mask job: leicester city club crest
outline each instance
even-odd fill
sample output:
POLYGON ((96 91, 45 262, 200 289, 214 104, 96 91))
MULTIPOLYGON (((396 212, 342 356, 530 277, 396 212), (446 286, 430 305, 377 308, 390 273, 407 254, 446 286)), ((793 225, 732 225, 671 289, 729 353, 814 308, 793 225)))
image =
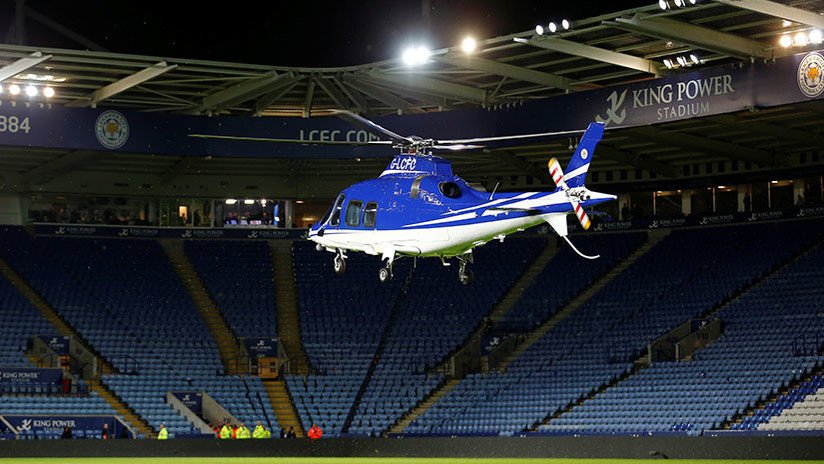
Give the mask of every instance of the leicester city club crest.
POLYGON ((800 63, 798 69, 798 82, 800 90, 807 96, 811 98, 818 97, 824 90, 824 80, 821 73, 824 72, 824 58, 820 53, 814 52, 807 55, 800 63))
POLYGON ((129 128, 127 120, 120 112, 112 110, 107 110, 97 118, 95 126, 95 133, 98 141, 105 147, 109 149, 117 149, 124 145, 128 138, 129 134, 129 128))

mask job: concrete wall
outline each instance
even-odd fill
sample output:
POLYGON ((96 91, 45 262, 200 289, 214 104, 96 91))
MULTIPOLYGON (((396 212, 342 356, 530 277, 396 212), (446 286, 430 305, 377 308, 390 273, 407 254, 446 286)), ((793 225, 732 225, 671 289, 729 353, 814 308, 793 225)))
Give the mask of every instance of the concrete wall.
POLYGON ((713 437, 641 437, 584 436, 580 437, 474 438, 323 439, 315 442, 304 439, 234 440, 199 439, 158 441, 154 440, 71 440, 20 440, 0 441, 0 457, 144 457, 269 456, 345 457, 349 456, 392 457, 474 457, 634 458, 639 459, 660 457, 690 459, 824 459, 824 448, 821 444, 821 437, 749 437, 735 436, 713 437))

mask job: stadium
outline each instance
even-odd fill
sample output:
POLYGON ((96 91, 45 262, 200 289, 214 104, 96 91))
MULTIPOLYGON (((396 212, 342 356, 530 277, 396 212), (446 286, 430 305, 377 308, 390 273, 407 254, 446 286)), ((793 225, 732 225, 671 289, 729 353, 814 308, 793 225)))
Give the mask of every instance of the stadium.
MULTIPOLYGON (((730 462, 824 460, 824 101, 824 3, 804 0, 662 0, 648 5, 582 18, 536 18, 536 28, 493 38, 472 38, 436 51, 417 46, 401 57, 354 66, 308 68, 107 52, 75 34, 76 49, 0 43, 0 462, 370 462, 374 464, 416 462, 636 462, 647 459, 730 462), (574 167, 578 156, 588 163, 573 172, 615 200, 584 208, 571 198, 562 221, 472 241, 467 256, 396 259, 366 247, 341 249, 308 240, 315 233, 386 229, 390 214, 417 218, 416 204, 441 207, 457 194, 429 182, 421 160, 448 167, 492 207, 463 219, 536 212, 500 207, 520 192, 564 192, 573 178, 546 170, 550 157, 574 167), (410 163, 412 187, 378 192, 374 198, 344 198, 349 186, 405 170, 410 163), (438 157, 413 151, 426 136, 430 147, 474 140, 438 157), (605 130, 590 158, 581 133, 592 123, 605 130), (388 132, 413 145, 396 158, 388 132)), ((15 32, 27 21, 62 27, 20 1, 15 32)))

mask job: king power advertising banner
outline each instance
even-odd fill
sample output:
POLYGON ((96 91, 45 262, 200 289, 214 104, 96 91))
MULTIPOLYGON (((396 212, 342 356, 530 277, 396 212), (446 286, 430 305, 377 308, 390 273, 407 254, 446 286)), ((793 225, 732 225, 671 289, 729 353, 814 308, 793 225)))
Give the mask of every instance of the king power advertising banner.
POLYGON ((184 228, 130 227, 95 225, 39 224, 34 226, 34 235, 75 236, 81 236, 133 238, 172 238, 195 239, 249 239, 253 240, 296 239, 303 238, 307 233, 306 229, 293 229, 271 228, 264 229, 246 228, 184 228))
MULTIPOLYGON (((392 115, 375 118, 375 122, 399 133, 439 139, 469 138, 584 129, 591 121, 600 121, 612 128, 660 123, 745 110, 820 99, 824 90, 824 58, 820 51, 778 58, 770 63, 759 62, 711 67, 629 84, 584 91, 518 104, 511 108, 495 110, 477 109, 408 115, 392 115)), ((183 156, 337 158, 387 156, 393 152, 384 147, 349 147, 267 143, 196 137, 202 135, 281 138, 311 141, 363 141, 380 139, 380 135, 336 117, 292 118, 232 116, 210 117, 100 109, 70 108, 42 103, 0 100, 0 145, 160 154, 183 156)))
POLYGON ((68 355, 70 347, 70 338, 65 336, 53 335, 38 335, 37 337, 44 343, 53 351, 58 355, 68 355))
POLYGON ((98 433, 103 429, 103 424, 108 424, 110 438, 120 437, 125 429, 129 438, 133 438, 131 432, 113 416, 73 415, 1 415, 14 429, 6 432, 25 434, 30 433, 36 435, 59 435, 67 427, 71 428, 76 437, 82 436, 80 431, 98 433))
POLYGON ((59 368, 8 368, 0 367, 0 384, 60 384, 63 377, 63 370, 59 368))
POLYGON ((277 357, 277 353, 278 349, 277 344, 277 338, 245 338, 244 340, 247 351, 252 358, 265 357, 277 357))
POLYGON ((171 393, 173 395, 197 415, 202 415, 203 411, 203 395, 201 392, 191 391, 176 391, 171 393))

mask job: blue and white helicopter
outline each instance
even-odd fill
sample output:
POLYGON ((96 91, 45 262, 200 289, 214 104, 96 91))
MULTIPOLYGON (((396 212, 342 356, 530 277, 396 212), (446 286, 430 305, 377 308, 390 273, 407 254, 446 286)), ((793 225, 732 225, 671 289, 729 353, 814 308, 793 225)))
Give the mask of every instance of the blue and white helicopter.
POLYGON ((317 244, 317 249, 334 252, 334 271, 339 274, 345 273, 347 252, 356 251, 380 256, 383 263, 378 275, 382 283, 391 280, 393 262, 400 257, 438 257, 446 266, 448 257, 458 259, 458 274, 461 282, 468 285, 474 278, 468 265, 473 262, 473 249, 494 239, 503 240, 505 236, 546 222, 582 257, 593 260, 599 256, 585 256, 568 240, 567 215, 574 212, 584 229, 588 229, 591 222, 584 209, 617 198, 613 195, 591 191, 585 187, 585 179, 596 145, 604 134, 604 124, 592 122, 582 137, 564 173, 556 159, 549 159, 548 168, 557 188, 552 192, 512 192, 491 194, 474 189, 463 180, 453 174, 450 161, 432 154, 432 149, 459 150, 482 148, 476 143, 567 134, 572 132, 564 132, 442 141, 401 136, 352 113, 347 115, 393 138, 393 146, 402 150, 389 164, 379 177, 354 184, 340 193, 328 212, 310 228, 308 238, 317 244))
POLYGON ((474 189, 462 179, 453 174, 450 161, 432 154, 433 150, 467 150, 483 148, 482 143, 576 134, 582 131, 568 131, 456 140, 425 139, 415 136, 404 137, 350 111, 335 111, 338 115, 382 133, 392 139, 361 142, 317 141, 197 134, 189 134, 194 137, 315 145, 378 145, 391 146, 401 151, 378 177, 352 185, 339 194, 329 211, 309 229, 308 239, 317 244, 317 249, 332 252, 335 273, 345 273, 347 252, 354 251, 380 256, 383 264, 378 275, 381 282, 390 281, 394 261, 401 257, 438 257, 447 266, 449 257, 458 259, 458 277, 465 285, 473 281, 473 273, 467 266, 473 262, 473 249, 488 242, 547 222, 582 258, 597 259, 580 252, 568 238, 567 214, 574 213, 585 230, 592 224, 584 209, 618 198, 614 195, 590 191, 585 185, 585 178, 597 144, 603 136, 605 124, 594 122, 585 130, 564 174, 556 158, 549 159, 548 168, 557 189, 551 192, 524 192, 488 193, 474 189))

